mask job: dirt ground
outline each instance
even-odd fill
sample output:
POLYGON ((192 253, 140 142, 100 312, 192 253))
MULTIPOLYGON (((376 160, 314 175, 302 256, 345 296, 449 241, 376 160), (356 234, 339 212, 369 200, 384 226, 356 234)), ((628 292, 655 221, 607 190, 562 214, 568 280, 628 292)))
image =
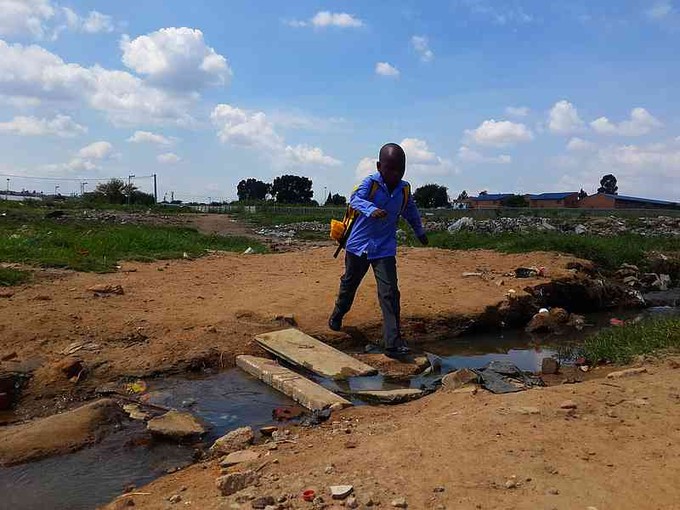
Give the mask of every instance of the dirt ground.
POLYGON ((136 509, 172 509, 168 499, 178 493, 183 507, 202 509, 251 508, 251 499, 265 496, 286 497, 291 508, 314 508, 299 497, 304 489, 312 488, 330 504, 329 485, 352 484, 361 509, 370 500, 387 509, 396 498, 405 498, 409 509, 557 509, 561 510, 582 509, 677 509, 680 495, 680 364, 677 359, 646 360, 647 373, 620 379, 596 378, 583 383, 540 388, 515 394, 495 395, 482 390, 475 394, 440 391, 419 401, 392 407, 365 407, 344 411, 316 429, 293 429, 290 437, 298 438, 271 451, 267 445, 252 447, 262 456, 252 463, 229 469, 240 470, 261 468, 259 484, 227 498, 219 495, 215 482, 221 473, 216 461, 208 461, 164 477, 110 504, 107 509, 127 508, 131 499, 136 509))
MULTIPOLYGON (((103 274, 45 271, 34 283, 14 289, 12 297, 0 298, 0 358, 16 357, 1 364, 0 371, 27 364, 38 367, 25 390, 15 419, 47 414, 68 406, 70 400, 92 398, 96 386, 126 377, 145 377, 172 372, 181 372, 206 366, 230 366, 238 353, 261 353, 253 341, 253 335, 289 326, 275 316, 292 314, 301 330, 331 342, 340 342, 348 336, 330 332, 326 326, 343 269, 343 260, 332 258, 332 247, 263 255, 218 253, 196 260, 184 260, 150 263, 124 263, 117 273, 103 274), (72 355, 83 361, 85 370, 73 383, 57 367, 71 347, 72 355), (96 284, 121 285, 125 294, 96 294, 87 289, 96 284)), ((544 266, 550 278, 570 276, 565 264, 574 259, 551 253, 504 255, 489 251, 459 252, 434 249, 402 249, 398 257, 404 327, 408 340, 415 343, 437 333, 435 326, 450 331, 473 320, 487 308, 507 300, 506 294, 514 285, 519 294, 524 287, 548 281, 545 277, 518 280, 502 276, 520 266, 544 266), (484 271, 484 277, 462 275, 462 273, 484 271)), ((348 330, 366 340, 380 339, 380 316, 374 280, 369 273, 345 322, 348 330)))

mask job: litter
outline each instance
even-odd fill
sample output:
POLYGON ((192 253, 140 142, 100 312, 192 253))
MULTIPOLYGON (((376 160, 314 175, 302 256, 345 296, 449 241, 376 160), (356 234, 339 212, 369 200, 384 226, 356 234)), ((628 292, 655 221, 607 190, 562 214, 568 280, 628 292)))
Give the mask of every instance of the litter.
POLYGON ((537 386, 546 386, 540 377, 528 374, 522 371, 512 363, 503 361, 492 361, 481 369, 475 370, 480 376, 482 380, 482 386, 486 389, 494 393, 508 393, 522 391, 537 386))
POLYGON ((255 253, 255 250, 251 247, 249 247, 242 253, 246 255, 255 253))

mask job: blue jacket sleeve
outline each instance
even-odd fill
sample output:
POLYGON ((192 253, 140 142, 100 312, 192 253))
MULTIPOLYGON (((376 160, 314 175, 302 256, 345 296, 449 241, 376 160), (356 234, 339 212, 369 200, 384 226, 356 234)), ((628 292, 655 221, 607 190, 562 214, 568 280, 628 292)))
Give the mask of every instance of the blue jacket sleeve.
POLYGON ((370 217, 373 212, 378 209, 369 199, 370 191, 373 180, 369 177, 364 179, 355 192, 352 193, 350 200, 350 206, 364 215, 370 217))
POLYGON ((420 214, 411 194, 409 194, 407 205, 403 213, 403 216, 411 226, 416 236, 420 237, 426 233, 422 225, 420 214))

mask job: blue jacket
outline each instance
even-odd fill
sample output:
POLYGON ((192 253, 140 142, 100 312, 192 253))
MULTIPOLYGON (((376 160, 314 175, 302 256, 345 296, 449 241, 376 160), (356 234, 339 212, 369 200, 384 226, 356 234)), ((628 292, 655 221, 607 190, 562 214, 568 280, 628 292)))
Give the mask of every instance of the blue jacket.
MULTIPOLYGON (((354 222, 346 247, 347 252, 360 256, 365 253, 370 260, 396 255, 397 242, 396 235, 400 214, 402 216, 403 188, 409 184, 402 180, 391 193, 391 195, 379 172, 366 178, 352 195, 350 201, 350 206, 360 213, 354 222), (371 214, 378 209, 383 209, 388 213, 386 218, 371 218, 371 214), (372 201, 368 201, 373 181, 379 184, 372 201)), ((418 237, 422 236, 425 232, 422 225, 420 215, 411 195, 409 194, 408 202, 403 212, 403 216, 411 226, 418 237)))

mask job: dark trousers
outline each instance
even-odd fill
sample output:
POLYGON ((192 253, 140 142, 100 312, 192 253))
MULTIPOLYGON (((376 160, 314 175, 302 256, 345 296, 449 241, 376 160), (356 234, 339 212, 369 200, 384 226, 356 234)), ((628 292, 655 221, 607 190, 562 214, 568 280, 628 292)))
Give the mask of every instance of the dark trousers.
POLYGON ((369 267, 372 266, 377 285, 378 295, 383 317, 383 339, 385 348, 395 348, 404 345, 400 330, 400 293, 398 287, 396 264, 396 257, 381 258, 369 261, 366 255, 359 257, 346 251, 345 260, 345 272, 341 278, 339 291, 332 317, 340 320, 351 308, 358 288, 369 267))

